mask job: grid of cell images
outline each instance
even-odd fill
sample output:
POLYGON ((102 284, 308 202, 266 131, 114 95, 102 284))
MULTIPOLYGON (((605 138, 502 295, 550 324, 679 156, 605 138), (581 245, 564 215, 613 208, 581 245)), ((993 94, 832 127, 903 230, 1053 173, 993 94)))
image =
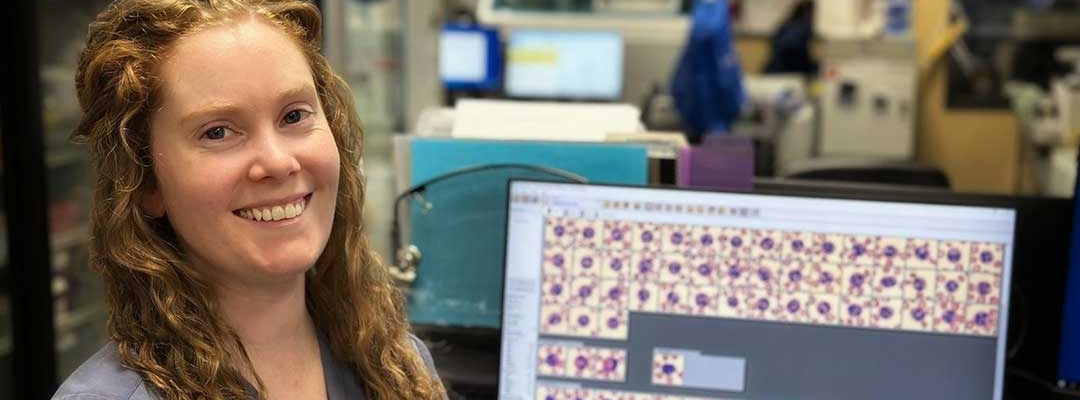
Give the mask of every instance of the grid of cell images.
POLYGON ((878 329, 981 336, 997 336, 1005 244, 866 235, 855 235, 718 226, 642 223, 597 219, 548 216, 544 221, 543 273, 540 320, 541 335, 619 340, 628 339, 630 312, 658 313, 716 318, 732 318, 867 329, 878 329))

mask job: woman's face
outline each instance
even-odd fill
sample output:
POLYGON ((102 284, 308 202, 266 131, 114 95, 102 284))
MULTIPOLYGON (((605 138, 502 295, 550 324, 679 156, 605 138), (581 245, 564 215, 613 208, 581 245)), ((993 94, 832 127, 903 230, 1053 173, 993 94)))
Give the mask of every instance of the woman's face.
POLYGON ((314 264, 328 241, 334 214, 340 168, 336 145, 319 101, 310 68, 298 44, 273 25, 255 18, 242 18, 181 38, 165 55, 159 71, 162 84, 160 107, 151 118, 151 147, 157 186, 142 204, 149 213, 166 215, 180 240, 187 260, 219 283, 247 285, 280 282, 304 272, 314 264))

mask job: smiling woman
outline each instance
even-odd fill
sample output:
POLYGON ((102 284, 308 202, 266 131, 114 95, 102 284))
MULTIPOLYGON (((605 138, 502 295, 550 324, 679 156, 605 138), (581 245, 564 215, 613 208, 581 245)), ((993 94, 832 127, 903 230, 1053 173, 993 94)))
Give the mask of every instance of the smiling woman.
POLYGON ((92 262, 105 279, 109 308, 109 343, 67 379, 54 398, 190 399, 209 398, 252 399, 431 399, 445 396, 424 346, 408 332, 400 296, 368 246, 361 219, 364 191, 357 167, 362 149, 361 129, 346 84, 332 72, 319 51, 319 10, 304 1, 238 0, 118 0, 96 18, 80 60, 75 80, 84 116, 73 138, 88 144, 98 173, 92 217, 92 262))

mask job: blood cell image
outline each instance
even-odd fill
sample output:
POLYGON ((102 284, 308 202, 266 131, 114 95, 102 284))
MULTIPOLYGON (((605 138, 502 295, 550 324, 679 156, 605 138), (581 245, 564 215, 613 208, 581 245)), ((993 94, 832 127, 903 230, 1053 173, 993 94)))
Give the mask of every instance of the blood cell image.
POLYGON ((962 241, 943 241, 939 243, 938 252, 938 270, 961 271, 967 271, 970 260, 970 243, 962 241))
POLYGON ((663 352, 654 352, 652 374, 652 384, 656 385, 673 386, 682 386, 684 381, 685 363, 685 358, 683 355, 663 352))
POLYGON ((909 255, 907 247, 906 239, 895 237, 882 237, 878 239, 875 265, 887 267, 902 267, 906 266, 909 255))
POLYGON ((970 255, 970 272, 982 273, 1001 274, 1005 256, 1004 245, 1000 243, 972 243, 970 255))

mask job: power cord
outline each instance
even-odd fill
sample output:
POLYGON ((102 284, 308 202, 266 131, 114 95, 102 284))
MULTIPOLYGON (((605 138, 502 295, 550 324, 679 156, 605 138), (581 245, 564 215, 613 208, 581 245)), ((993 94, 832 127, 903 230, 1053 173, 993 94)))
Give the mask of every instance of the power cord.
POLYGON ((587 183, 587 179, 579 175, 559 169, 534 165, 518 163, 500 163, 466 167, 437 176, 410 188, 397 196, 394 203, 394 212, 392 226, 392 243, 395 250, 395 263, 389 267, 389 271, 392 276, 399 284, 408 285, 415 281, 418 265, 422 257, 422 253, 418 247, 410 243, 407 247, 402 245, 401 228, 400 223, 401 205, 411 198, 417 198, 423 203, 421 208, 424 213, 431 210, 434 205, 425 199, 423 195, 431 185, 456 177, 490 170, 507 169, 519 169, 543 173, 562 178, 579 183, 587 183))

